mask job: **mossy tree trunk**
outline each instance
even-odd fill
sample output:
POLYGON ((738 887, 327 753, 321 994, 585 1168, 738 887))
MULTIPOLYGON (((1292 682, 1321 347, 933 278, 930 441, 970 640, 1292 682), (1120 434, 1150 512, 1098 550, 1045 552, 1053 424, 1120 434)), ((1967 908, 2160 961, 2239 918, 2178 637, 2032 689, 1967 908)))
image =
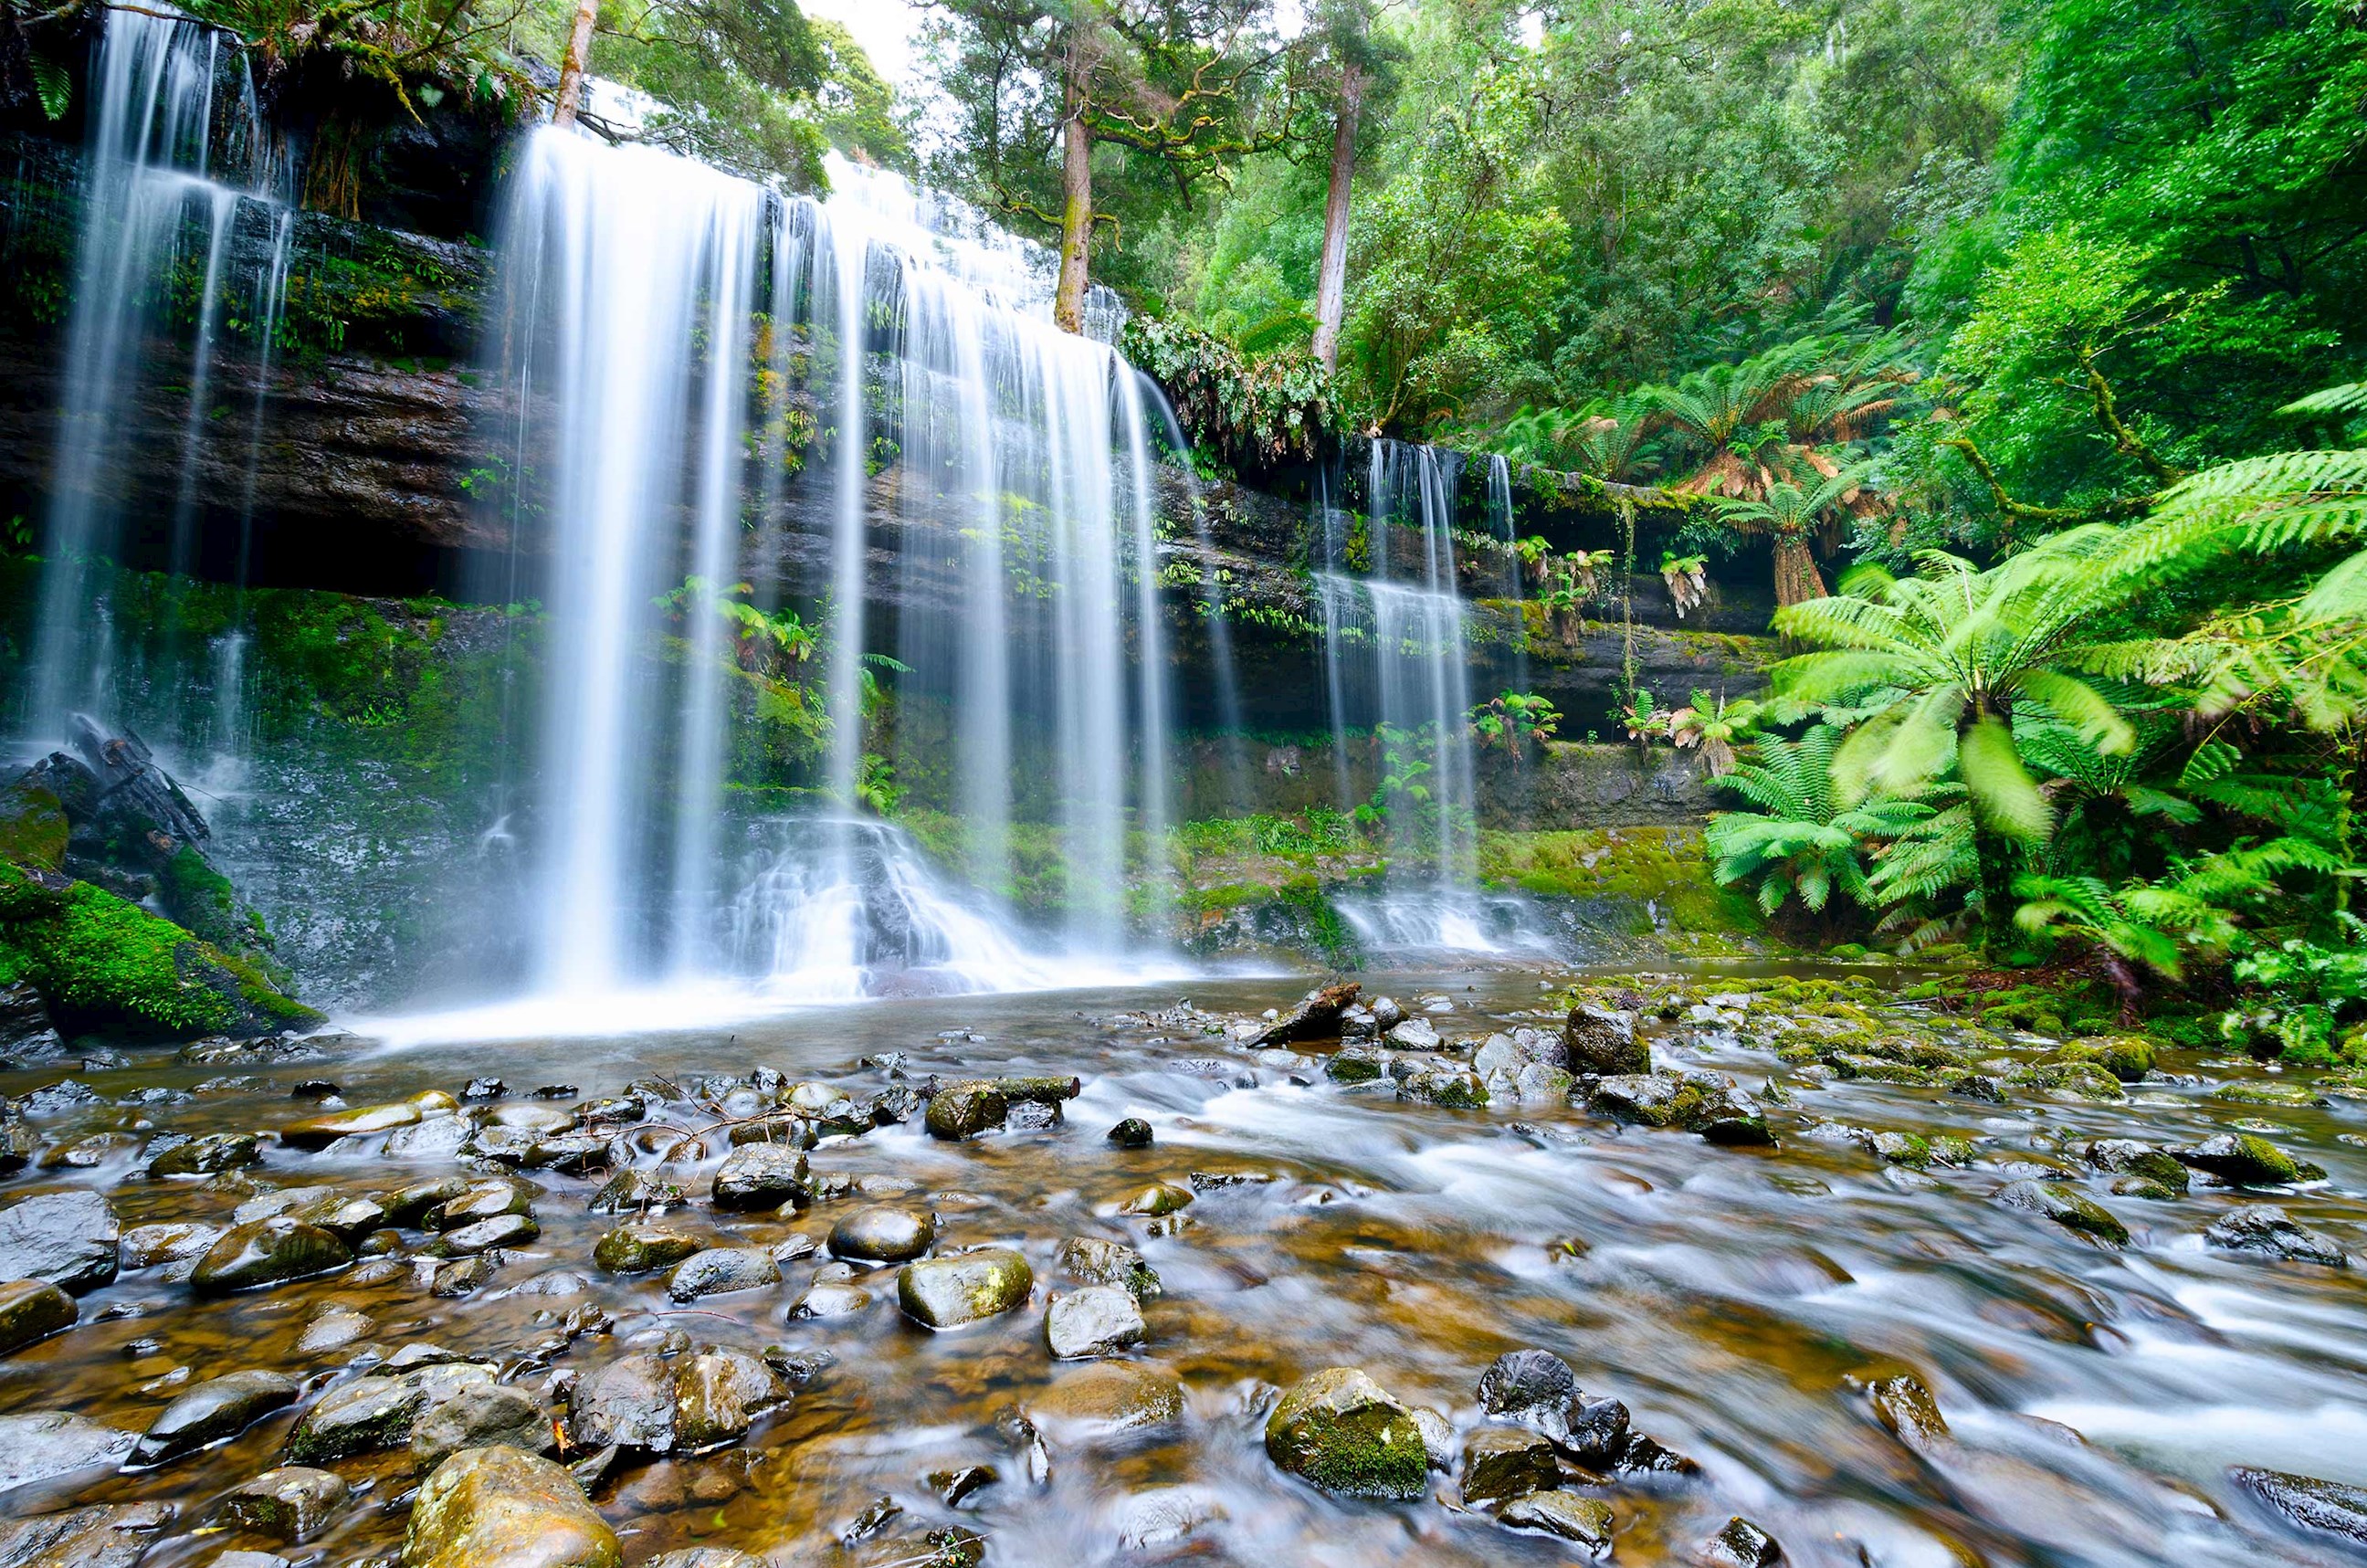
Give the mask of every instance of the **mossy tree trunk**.
POLYGON ((574 124, 581 111, 583 85, 598 9, 598 0, 577 0, 562 60, 553 113, 553 125, 563 126, 574 124))
POLYGON ((1064 70, 1064 119, 1061 131, 1063 203, 1060 230, 1060 257, 1054 305, 1055 324, 1066 332, 1082 334, 1093 221, 1091 161, 1093 139, 1086 119, 1088 107, 1087 60, 1083 28, 1072 28, 1064 70))
POLYGON ((1356 135, 1365 82, 1363 73, 1353 63, 1344 68, 1335 116, 1334 136, 1326 200, 1324 234, 1319 264, 1313 352, 1328 369, 1336 369, 1339 335, 1344 313, 1344 282, 1356 135))

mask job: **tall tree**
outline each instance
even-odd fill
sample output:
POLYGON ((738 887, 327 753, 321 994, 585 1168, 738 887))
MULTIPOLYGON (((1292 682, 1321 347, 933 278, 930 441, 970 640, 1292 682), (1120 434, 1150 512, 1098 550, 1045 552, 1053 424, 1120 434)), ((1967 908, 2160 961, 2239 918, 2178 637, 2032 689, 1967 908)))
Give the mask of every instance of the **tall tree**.
POLYGON ((1336 0, 1324 12, 1313 35, 1323 53, 1332 80, 1333 122, 1317 291, 1312 350, 1327 369, 1335 369, 1344 309, 1350 217, 1358 132, 1366 97, 1393 58, 1375 28, 1372 0, 1336 0))
POLYGON ((1002 210, 1039 222, 1057 234, 1060 262, 1055 294, 1055 319, 1066 331, 1082 331, 1093 232, 1117 221, 1095 203, 1093 156, 1096 146, 1115 146, 1150 160, 1186 199, 1202 181, 1226 179, 1234 160, 1278 143, 1288 132, 1300 85, 1286 68, 1287 53, 1265 30, 1271 0, 930 0, 938 15, 930 36, 942 86, 968 111, 943 161, 1002 210))
POLYGON ((589 55, 599 10, 599 0, 576 0, 561 68, 553 113, 554 125, 570 126, 577 120, 582 106, 584 75, 588 68, 589 55))

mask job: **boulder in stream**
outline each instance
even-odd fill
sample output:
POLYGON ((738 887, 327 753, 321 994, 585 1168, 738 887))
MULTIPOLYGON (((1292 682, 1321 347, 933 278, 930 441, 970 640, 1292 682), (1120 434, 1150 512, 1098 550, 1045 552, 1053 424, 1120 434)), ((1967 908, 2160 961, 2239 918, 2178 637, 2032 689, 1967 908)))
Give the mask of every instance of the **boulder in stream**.
POLYGON ((1097 1238, 1073 1237, 1063 1241, 1057 1255, 1059 1266, 1077 1279, 1091 1284, 1114 1286, 1126 1290, 1138 1301, 1147 1301, 1162 1291, 1158 1274, 1134 1247, 1097 1238))
POLYGON ((191 1276, 191 1286, 201 1294, 224 1295, 323 1274, 351 1263, 355 1256, 350 1246, 329 1230, 286 1214, 236 1225, 222 1233, 198 1260, 191 1276))
POLYGON ((1565 1060, 1561 1064, 1580 1076, 1648 1075, 1651 1071, 1648 1045, 1637 1035, 1634 1014, 1580 1003, 1571 1008, 1562 1032, 1565 1060))
POLYGON ((1055 1359, 1084 1359, 1112 1356, 1142 1344, 1146 1332, 1145 1321, 1134 1295, 1115 1286, 1094 1285, 1053 1298, 1046 1313, 1045 1331, 1048 1348, 1055 1359))
POLYGON ((1081 1081, 1073 1077, 1006 1077, 991 1080, 968 1080, 942 1086, 930 1101, 923 1123, 933 1137, 957 1142, 1003 1125, 1013 1104, 1028 1103, 1057 1106, 1082 1092, 1081 1081))
POLYGON ((2125 1245, 2130 1238, 2124 1225, 2108 1210, 2065 1184, 2025 1179, 2011 1184, 1999 1192, 1996 1200, 2007 1207, 2042 1215, 2066 1229, 2108 1245, 2125 1245))
POLYGON ((1616 1519, 1610 1506, 1602 1500, 1558 1490, 1548 1490, 1514 1499, 1498 1514, 1499 1524, 1513 1528, 1541 1531, 1578 1544, 1592 1556, 1604 1557, 1611 1552, 1616 1519))
POLYGON ((117 1276, 119 1224, 105 1196, 91 1190, 74 1189, 28 1196, 0 1210, 0 1279, 47 1281, 76 1296, 111 1283, 117 1276))
POLYGON ((787 1206, 802 1206, 811 1200, 809 1162, 804 1154, 793 1149, 768 1143, 752 1143, 735 1146, 715 1176, 710 1198, 716 1209, 735 1211, 772 1211, 787 1206))
POLYGON ((1338 1494, 1396 1498, 1419 1497, 1426 1485, 1428 1461, 1421 1433, 1410 1411, 1358 1368, 1331 1368, 1308 1376, 1285 1392, 1269 1418, 1263 1437, 1268 1455, 1278 1467, 1338 1494))
POLYGON ((1025 1304, 1034 1286, 1033 1272, 1020 1253, 1002 1248, 983 1248, 977 1251, 909 1263, 899 1272, 898 1303, 905 1314, 932 1330, 949 1330, 996 1316, 1025 1304))
POLYGON ((779 1268, 767 1249, 753 1246, 705 1248, 678 1263, 667 1275, 667 1291, 675 1302, 686 1302, 705 1297, 775 1286, 782 1282, 779 1268))
POLYGON ((2299 1160, 2252 1133, 2221 1133, 2191 1145, 2169 1150, 2180 1162, 2235 1186, 2279 1186, 2322 1179, 2326 1173, 2320 1166, 2299 1160))
POLYGON ((2243 1205, 2216 1221, 2205 1230, 2205 1242, 2213 1247, 2261 1255, 2283 1260, 2311 1263, 2335 1268, 2348 1268, 2350 1260, 2343 1247, 2334 1238, 2298 1224, 2281 1207, 2266 1204, 2243 1205))
POLYGON ((2230 1468, 2229 1476, 2240 1488, 2293 1527, 2309 1533, 2337 1540, 2355 1551, 2367 1549, 2367 1489, 2292 1473, 2241 1466, 2230 1468))
POLYGON ((673 1267, 698 1252, 707 1244, 696 1236, 674 1227, 646 1221, 629 1221, 603 1234, 594 1247, 594 1261, 604 1272, 627 1275, 651 1272, 673 1267))
POLYGON ((402 1556, 402 1568, 620 1568, 622 1556, 617 1535, 586 1500, 573 1475, 557 1463, 513 1448, 499 1445, 461 1451, 442 1462, 420 1489, 412 1511, 402 1556))
POLYGON ((265 1415, 295 1403, 300 1386, 294 1379, 264 1369, 232 1372, 195 1385, 167 1405, 156 1417, 133 1451, 132 1461, 141 1466, 156 1466, 233 1436, 265 1415))
POLYGON ((72 1299, 56 1284, 41 1279, 18 1279, 0 1282, 0 1356, 5 1356, 75 1324, 79 1312, 72 1299))
POLYGON ((225 1523, 291 1543, 302 1543, 320 1534, 348 1502, 351 1488, 341 1475, 310 1467, 290 1466, 273 1470, 240 1484, 225 1495, 219 1513, 225 1523))
POLYGON ((904 1263, 923 1256, 936 1238, 935 1218, 926 1212, 885 1205, 872 1205, 856 1210, 838 1220, 829 1234, 829 1249, 833 1256, 872 1262, 904 1263))
POLYGON ((1298 1041, 1339 1039, 1342 1035, 1341 1014, 1357 999, 1361 987, 1355 982, 1339 982, 1317 988, 1243 1042, 1250 1047, 1277 1046, 1298 1041))
POLYGON ((1785 1560, 1784 1551, 1770 1533, 1748 1519, 1737 1515, 1694 1553, 1695 1560, 1710 1568, 1775 1568, 1785 1560))
POLYGON ((1480 1507, 1557 1488, 1561 1478, 1553 1443, 1545 1434, 1518 1426, 1485 1426, 1473 1432, 1465 1442, 1462 1491, 1466 1505, 1480 1507))
MULTIPOLYGON (((34 1411, 0 1415, 0 1497, 13 1489, 103 1467, 111 1471, 130 1455, 136 1440, 133 1434, 70 1412, 34 1411)), ((0 1562, 11 1562, 0 1548, 0 1562)))

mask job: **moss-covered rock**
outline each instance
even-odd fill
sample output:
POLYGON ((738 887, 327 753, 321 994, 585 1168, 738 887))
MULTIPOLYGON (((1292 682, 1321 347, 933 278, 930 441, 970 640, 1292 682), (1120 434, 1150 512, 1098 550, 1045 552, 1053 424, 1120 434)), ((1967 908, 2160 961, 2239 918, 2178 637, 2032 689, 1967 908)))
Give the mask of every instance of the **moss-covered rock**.
POLYGON ((1331 1493, 1351 1495, 1409 1499, 1422 1494, 1429 1461, 1421 1433, 1410 1411, 1358 1368, 1331 1368, 1312 1374, 1288 1390, 1269 1418, 1263 1440, 1274 1464, 1331 1493))
POLYGON ((54 872, 63 864, 71 825, 60 800, 51 790, 23 778, 0 790, 0 860, 54 872))
POLYGON ((589 1505, 570 1471, 554 1462, 507 1446, 466 1449, 443 1461, 421 1488, 413 1506, 402 1557, 402 1568, 617 1568, 623 1560, 616 1533, 589 1505))
POLYGON ((0 864, 0 971, 33 984, 64 1028, 149 1038, 181 1039, 207 1035, 249 1036, 319 1024, 322 1016, 282 994, 253 961, 222 950, 97 887, 0 864))

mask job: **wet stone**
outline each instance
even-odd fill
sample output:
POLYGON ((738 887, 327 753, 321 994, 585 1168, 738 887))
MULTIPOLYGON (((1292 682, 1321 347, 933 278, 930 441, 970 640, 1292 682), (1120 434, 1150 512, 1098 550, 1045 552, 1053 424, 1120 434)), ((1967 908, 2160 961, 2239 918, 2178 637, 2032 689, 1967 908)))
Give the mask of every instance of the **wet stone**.
POLYGON ((1399 1083, 1399 1096, 1448 1108, 1484 1108, 1489 1097, 1486 1086, 1478 1074, 1460 1068, 1425 1064, 1399 1083))
POLYGON ((407 1101, 357 1108, 303 1119, 282 1126, 279 1135, 282 1142, 299 1150, 315 1151, 324 1149, 341 1138, 384 1132, 422 1120, 421 1108, 407 1101))
POLYGON ((290 1466, 270 1471, 231 1490, 222 1500, 219 1516, 226 1524, 292 1543, 304 1542, 320 1534, 346 1504, 351 1491, 346 1482, 335 1473, 312 1468, 290 1466))
POLYGON ((132 1568, 176 1514, 175 1506, 168 1503, 94 1506, 0 1524, 0 1564, 9 1568, 132 1568))
POLYGON ((144 1467, 162 1464, 239 1433, 264 1415, 294 1403, 300 1387, 293 1378, 267 1370, 251 1369, 228 1374, 198 1384, 176 1399, 160 1413, 134 1449, 132 1461, 144 1467))
POLYGON ((394 1358, 377 1373, 330 1387, 303 1415, 288 1442, 286 1455, 292 1462, 315 1465, 408 1446, 421 1413, 457 1396, 463 1388, 493 1382, 493 1369, 479 1362, 453 1362, 394 1370, 394 1358))
POLYGON ((413 1508, 402 1558, 402 1568, 619 1568, 623 1557, 615 1532, 590 1506, 571 1472, 554 1462, 511 1448, 498 1446, 463 1451, 444 1461, 422 1486, 413 1508))
POLYGON ((934 1242, 937 1229, 934 1218, 926 1213, 889 1206, 871 1206, 855 1210, 838 1221, 830 1232, 829 1249, 835 1257, 900 1264, 923 1256, 934 1242))
POLYGON ((1062 1242, 1057 1256, 1059 1266, 1073 1277, 1087 1283, 1124 1288, 1138 1301, 1147 1301, 1161 1292, 1161 1283, 1155 1271, 1137 1250, 1130 1246, 1097 1238, 1074 1237, 1062 1242))
POLYGON ((2241 1466, 2229 1468, 2228 1475, 2238 1486, 2293 1527, 2309 1533, 2333 1538, 2355 1549, 2367 1548, 2367 1490, 2293 1473, 2241 1466))
POLYGON ((192 1138, 161 1153, 148 1163, 147 1175, 153 1178, 211 1175, 260 1163, 259 1140, 252 1133, 221 1133, 192 1138))
POLYGON ((746 1553, 732 1549, 715 1547, 698 1547, 666 1552, 650 1560, 643 1568, 766 1568, 762 1561, 746 1553))
POLYGON ((463 1177, 448 1176, 412 1184, 399 1189, 385 1199, 383 1203, 390 1223, 407 1228, 423 1228, 428 1224, 430 1217, 447 1201, 469 1190, 471 1184, 463 1177))
POLYGON ((876 1300, 869 1292, 856 1286, 841 1282, 817 1282, 801 1294, 789 1309, 788 1315, 793 1320, 821 1319, 852 1315, 868 1309, 876 1300))
POLYGON ((674 1447, 674 1395, 672 1371, 665 1360, 653 1354, 629 1355, 583 1373, 570 1391, 569 1435, 573 1444, 594 1449, 615 1445, 640 1451, 668 1452, 674 1447))
POLYGON ((947 1507, 958 1507, 974 1495, 1001 1480, 1000 1472, 991 1464, 975 1464, 933 1472, 926 1478, 929 1485, 947 1507))
POLYGON ((527 1168, 553 1170, 567 1175, 584 1175, 610 1168, 619 1163, 617 1143, 606 1133, 595 1131, 561 1134, 537 1140, 527 1149, 520 1163, 527 1168))
MULTIPOLYGON (((15 1488, 101 1467, 112 1470, 128 1459, 136 1440, 133 1434, 72 1413, 38 1411, 0 1415, 0 1496, 15 1488)), ((0 1550, 0 1562, 9 1562, 4 1550, 0 1550)))
POLYGON ((530 1452, 542 1450, 551 1443, 551 1427, 541 1403, 519 1387, 484 1381, 460 1384, 439 1401, 424 1408, 412 1425, 408 1446, 413 1467, 424 1473, 461 1449, 504 1444, 530 1452))
POLYGON ((72 1294, 79 1295, 114 1281, 118 1271, 119 1222, 106 1198, 87 1189, 40 1194, 20 1199, 0 1211, 0 1279, 42 1279, 72 1294))
POLYGON ((46 1280, 19 1279, 0 1283, 0 1356, 5 1356, 74 1325, 79 1313, 74 1301, 60 1287, 46 1280))
POLYGON ((1482 1407, 1487 1413, 1529 1425, 1558 1441, 1568 1434, 1569 1414, 1579 1402, 1580 1391, 1574 1371, 1557 1356, 1540 1349, 1523 1349, 1501 1355, 1482 1374, 1476 1392, 1482 1407))
POLYGON ((996 1316, 1025 1304, 1033 1286, 1033 1272, 1019 1253, 1001 1248, 991 1248, 907 1264, 898 1274, 898 1299, 900 1311, 915 1321, 934 1330, 949 1330, 996 1316))
POLYGON ((706 1245, 698 1238, 675 1228, 650 1222, 628 1222, 604 1234, 595 1245, 594 1261, 604 1271, 614 1274, 640 1274, 667 1268, 695 1255, 706 1245))
POLYGON ((503 1214, 446 1232, 439 1244, 454 1256, 470 1256, 498 1248, 522 1246, 538 1238, 541 1230, 537 1221, 525 1214, 503 1214))
POLYGON ((2199 1143, 2169 1151, 2181 1163, 2237 1186, 2279 1186, 2324 1178, 2325 1171, 2316 1165, 2302 1162, 2253 1133, 2225 1133, 2209 1138, 2199 1143))
POLYGON ((1603 1501, 1557 1490, 1545 1490, 1512 1501, 1498 1515, 1499 1523, 1512 1528, 1540 1531, 1580 1545, 1593 1556, 1605 1556, 1611 1551, 1615 1522, 1612 1507, 1603 1501))
POLYGON ((1711 1568, 1774 1568, 1785 1560, 1782 1548, 1769 1533, 1748 1519, 1736 1515, 1695 1553, 1696 1560, 1711 1568))
POLYGON ((1183 1409, 1183 1388, 1172 1374, 1158 1367, 1132 1361, 1095 1361, 1063 1373, 1034 1400, 1031 1413, 1063 1437, 1096 1437, 1162 1425, 1180 1416, 1183 1409))
POLYGON ((710 1197, 716 1209, 735 1211, 767 1211, 810 1201, 809 1164, 803 1153, 779 1145, 753 1143, 738 1146, 727 1156, 713 1181, 710 1197))
POLYGON ((2190 1179, 2187 1167, 2165 1150, 2127 1138, 2091 1141, 2082 1150, 2082 1159, 2090 1168, 2101 1172, 2139 1176, 2180 1195, 2188 1189, 2190 1179))
POLYGON ((679 1360, 674 1376, 675 1440, 683 1449, 694 1452, 741 1440, 750 1431, 756 1417, 787 1403, 791 1396, 787 1386, 762 1358, 738 1349, 708 1347, 679 1360))
POLYGON ((577 1119, 572 1113, 547 1103, 518 1101, 497 1106, 487 1116, 487 1125, 528 1132, 539 1136, 568 1132, 575 1129, 577 1119))
POLYGON ((1391 1045, 1401 1050, 1416 1051, 1432 1051, 1439 1049, 1441 1039, 1435 1027, 1426 1018, 1413 1017, 1402 1020, 1387 1029, 1384 1036, 1391 1045))
POLYGON ((509 1177, 494 1177, 470 1182, 459 1192, 449 1196, 425 1217, 430 1228, 450 1233, 488 1220, 531 1215, 537 1188, 530 1183, 509 1177))
POLYGON ((2026 1180, 2012 1183, 1998 1193, 1996 1201, 2008 1207, 2041 1215, 2071 1231, 2112 1246, 2125 1245, 2130 1239, 2124 1224, 2100 1205, 2062 1183, 2026 1180))
POLYGON ((586 1211, 596 1214, 656 1213, 688 1204, 687 1191, 681 1184, 637 1167, 629 1167, 611 1176, 588 1203, 586 1211))
POLYGON ((1648 1047, 1636 1035, 1634 1015, 1580 1003, 1568 1015, 1562 1033, 1566 1068, 1581 1076, 1646 1075, 1651 1072, 1648 1047))
POLYGON ((425 1275, 425 1287, 430 1296, 440 1299, 454 1299, 470 1294, 490 1283, 496 1269, 495 1255, 481 1254, 474 1256, 433 1262, 425 1275))
POLYGON ((1487 1426, 1472 1433, 1465 1444, 1463 1494, 1466 1503, 1475 1506, 1503 1501, 1554 1488, 1561 1481, 1553 1444, 1544 1434, 1518 1426, 1487 1426))
POLYGON ((666 1286, 670 1298, 680 1303, 708 1296, 764 1288, 781 1283, 779 1269, 767 1250, 755 1247, 706 1248, 683 1260, 668 1273, 666 1286))
POLYGON ((345 1307, 330 1306, 316 1312, 300 1334, 295 1348, 299 1354, 316 1355, 340 1348, 367 1336, 374 1326, 373 1320, 367 1314, 345 1307))
POLYGON ((1277 1466, 1329 1492, 1349 1495, 1408 1498, 1421 1494, 1429 1463, 1421 1434, 1409 1411, 1359 1369, 1333 1368, 1316 1372, 1287 1390, 1269 1418, 1263 1437, 1268 1456, 1277 1466))
POLYGON ((190 1284, 201 1294, 221 1295, 283 1283, 328 1272, 352 1262, 355 1255, 346 1244, 326 1229, 282 1215, 234 1226, 217 1240, 198 1262, 190 1284))
POLYGON ((2205 1241, 2213 1247, 2339 1268, 2349 1267, 2349 1257, 2339 1243, 2324 1233, 2304 1227, 2276 1205, 2259 1204, 2241 1206, 2212 1223, 2205 1232, 2205 1241))
POLYGON ((1153 1141, 1153 1131, 1148 1122, 1138 1118, 1128 1118, 1121 1120, 1111 1128, 1106 1135, 1108 1142, 1121 1148, 1137 1149, 1151 1146, 1153 1141))
POLYGON ((1133 1294, 1114 1286, 1091 1286, 1054 1298, 1047 1311, 1045 1327, 1048 1348, 1055 1359, 1084 1359, 1116 1355, 1144 1342, 1146 1324, 1133 1294))
POLYGON ((1119 1212, 1133 1215, 1157 1217, 1173 1213, 1193 1203, 1194 1196, 1188 1189, 1167 1183, 1157 1183, 1138 1191, 1119 1205, 1119 1212))

